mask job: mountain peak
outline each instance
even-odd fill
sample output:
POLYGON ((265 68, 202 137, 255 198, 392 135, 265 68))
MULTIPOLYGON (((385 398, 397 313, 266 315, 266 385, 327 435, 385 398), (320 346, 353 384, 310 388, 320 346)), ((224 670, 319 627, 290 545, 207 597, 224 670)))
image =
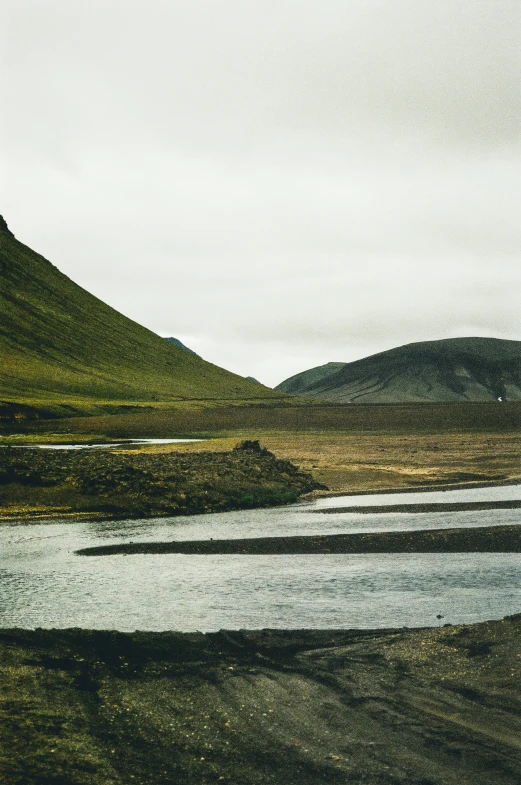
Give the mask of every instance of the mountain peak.
POLYGON ((180 340, 174 337, 165 337, 164 340, 188 353, 200 358, 201 359, 199 355, 180 341, 180 340))
POLYGON ((14 235, 9 229, 7 223, 3 217, 4 216, 0 215, 0 231, 2 231, 7 234, 13 237, 14 237, 14 235))

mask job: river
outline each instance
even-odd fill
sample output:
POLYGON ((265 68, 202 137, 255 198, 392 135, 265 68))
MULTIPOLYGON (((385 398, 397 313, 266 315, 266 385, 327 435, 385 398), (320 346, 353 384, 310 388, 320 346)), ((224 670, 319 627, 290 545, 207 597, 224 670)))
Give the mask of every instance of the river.
POLYGON ((320 509, 353 506, 375 506, 434 502, 493 501, 521 499, 521 485, 449 491, 325 498, 286 507, 186 517, 120 521, 57 521, 50 523, 4 522, 0 527, 0 627, 80 627, 100 629, 205 631, 246 628, 366 628, 431 626, 448 623, 467 623, 496 618, 521 611, 521 554, 391 554, 268 556, 190 556, 177 554, 83 557, 75 554, 76 549, 115 542, 324 534, 521 524, 521 509, 415 513, 409 512, 316 514, 320 509))

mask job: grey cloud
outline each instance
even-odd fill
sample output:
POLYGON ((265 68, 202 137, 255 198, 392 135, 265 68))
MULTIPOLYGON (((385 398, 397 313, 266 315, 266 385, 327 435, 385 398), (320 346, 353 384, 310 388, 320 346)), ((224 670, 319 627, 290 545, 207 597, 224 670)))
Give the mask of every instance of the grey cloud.
POLYGON ((336 116, 355 125, 370 119, 392 139, 390 128, 404 126, 407 137, 422 130, 432 139, 443 145, 458 142, 499 146, 519 140, 519 115, 521 98, 517 85, 521 65, 519 43, 521 17, 519 4, 515 2, 457 2, 442 1, 418 3, 413 1, 352 4, 335 31, 328 30, 322 54, 327 63, 324 68, 322 58, 313 58, 311 46, 299 61, 308 85, 307 100, 300 104, 302 111, 317 116, 321 108, 328 118, 336 116), (351 14, 353 4, 357 11, 351 14))
POLYGON ((162 334, 176 335, 208 359, 273 383, 303 368, 294 365, 348 359, 410 341, 473 333, 521 339, 514 295, 521 283, 519 205, 520 157, 520 7, 517 0, 427 0, 324 0, 225 0, 71 1, 4 0, 2 29, 3 169, 7 189, 2 211, 18 237, 50 258, 69 276, 128 315, 162 334))

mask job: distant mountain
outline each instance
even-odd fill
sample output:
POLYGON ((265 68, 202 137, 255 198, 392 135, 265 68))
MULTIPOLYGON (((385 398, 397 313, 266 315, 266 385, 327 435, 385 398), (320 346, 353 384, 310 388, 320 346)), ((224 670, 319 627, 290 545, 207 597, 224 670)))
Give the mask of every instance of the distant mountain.
POLYGON ((346 366, 346 363, 336 362, 331 362, 321 366, 319 366, 295 375, 280 383, 275 389, 280 388, 289 393, 300 395, 309 395, 308 390, 313 388, 316 384, 319 387, 324 380, 333 375, 338 371, 346 366))
MULTIPOLYGON (((201 357, 191 349, 185 345, 178 339, 174 337, 168 337, 163 340, 165 340, 183 350, 197 357, 201 357)), ((245 379, 258 385, 265 386, 255 378, 251 376, 246 376, 245 379)))
POLYGON ((174 337, 167 337, 163 339, 184 351, 189 353, 195 356, 200 358, 200 356, 191 349, 185 345, 178 339, 174 337))
POLYGON ((280 395, 205 361, 162 338, 119 313, 74 283, 43 257, 14 238, 4 219, 0 218, 0 402, 49 402, 74 405, 78 400, 103 401, 206 400, 280 400, 280 395))
POLYGON ((274 388, 279 391, 341 403, 444 402, 468 401, 521 400, 521 342, 489 338, 455 338, 443 340, 409 344, 350 363, 329 363, 292 376, 274 388))

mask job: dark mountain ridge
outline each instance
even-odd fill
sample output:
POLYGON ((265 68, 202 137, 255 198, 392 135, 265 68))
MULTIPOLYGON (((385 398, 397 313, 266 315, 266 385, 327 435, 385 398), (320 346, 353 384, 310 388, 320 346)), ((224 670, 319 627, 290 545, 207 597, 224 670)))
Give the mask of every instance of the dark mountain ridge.
POLYGON ((326 401, 362 403, 435 402, 521 400, 521 342, 490 338, 468 337, 408 344, 350 363, 329 363, 292 376, 277 386, 276 390, 320 399, 326 401))

